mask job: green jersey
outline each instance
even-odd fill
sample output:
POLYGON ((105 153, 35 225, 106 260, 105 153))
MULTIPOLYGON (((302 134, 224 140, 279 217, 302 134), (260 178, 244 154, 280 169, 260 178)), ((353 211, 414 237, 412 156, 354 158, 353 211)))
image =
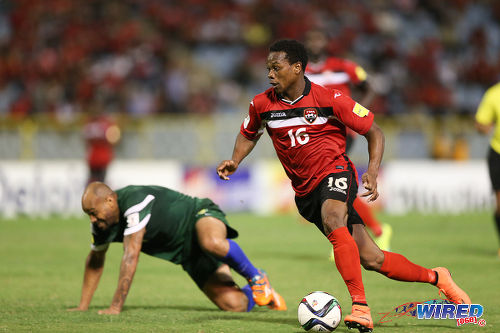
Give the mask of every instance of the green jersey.
MULTIPOLYGON (((197 220, 204 216, 213 216, 221 220, 227 225, 224 214, 210 199, 203 199, 189 196, 170 189, 158 186, 128 186, 117 191, 120 214, 119 222, 106 230, 99 229, 96 225, 92 225, 92 249, 99 251, 106 249, 110 242, 122 242, 124 236, 134 233, 144 228, 146 229, 143 240, 141 252, 179 264, 188 259, 191 251, 194 234, 194 226, 197 220)), ((237 232, 228 226, 228 238, 233 238, 237 236, 237 232)))

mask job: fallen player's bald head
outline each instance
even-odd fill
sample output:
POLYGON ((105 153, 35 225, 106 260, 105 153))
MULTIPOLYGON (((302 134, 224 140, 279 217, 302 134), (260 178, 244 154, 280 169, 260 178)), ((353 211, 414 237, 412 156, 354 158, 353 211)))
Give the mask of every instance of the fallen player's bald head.
POLYGON ((114 193, 107 185, 101 182, 93 182, 88 184, 82 196, 82 206, 85 207, 89 206, 95 199, 101 199, 101 200, 106 198, 110 195, 114 193))

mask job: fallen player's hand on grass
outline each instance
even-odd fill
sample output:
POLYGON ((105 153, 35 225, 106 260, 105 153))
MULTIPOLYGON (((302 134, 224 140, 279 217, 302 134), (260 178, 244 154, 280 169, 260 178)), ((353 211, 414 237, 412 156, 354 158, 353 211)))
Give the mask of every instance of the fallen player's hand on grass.
POLYGON ((109 308, 104 310, 100 310, 99 309, 98 314, 103 315, 101 314, 112 315, 116 315, 120 314, 120 310, 116 308, 112 307, 109 308))
POLYGON ((78 306, 80 307, 71 308, 67 309, 67 311, 72 312, 82 311, 86 311, 89 309, 87 308, 82 307, 78 306))

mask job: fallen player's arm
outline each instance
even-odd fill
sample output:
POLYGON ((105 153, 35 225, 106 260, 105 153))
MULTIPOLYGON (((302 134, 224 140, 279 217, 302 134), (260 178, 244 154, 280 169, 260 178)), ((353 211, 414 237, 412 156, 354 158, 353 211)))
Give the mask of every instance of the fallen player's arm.
POLYGON ((74 308, 68 309, 68 311, 87 311, 94 293, 98 285, 100 278, 102 274, 105 260, 106 249, 98 251, 91 250, 85 262, 84 279, 82 288, 81 299, 78 307, 74 308))
POLYGON ((119 314, 121 311, 124 303, 129 291, 132 280, 136 270, 143 239, 146 229, 144 228, 132 234, 124 236, 123 242, 124 250, 120 270, 118 285, 111 304, 108 309, 99 311, 99 314, 119 314))

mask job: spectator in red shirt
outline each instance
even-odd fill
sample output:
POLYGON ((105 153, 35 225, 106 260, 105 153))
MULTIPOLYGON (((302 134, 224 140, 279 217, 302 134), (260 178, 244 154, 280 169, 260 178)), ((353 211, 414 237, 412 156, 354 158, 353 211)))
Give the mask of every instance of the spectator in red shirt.
POLYGON ((114 157, 114 146, 119 142, 121 135, 121 131, 117 124, 109 117, 98 112, 92 115, 84 126, 83 133, 87 148, 87 154, 86 159, 89 170, 88 184, 95 181, 105 182, 107 169, 114 157))

